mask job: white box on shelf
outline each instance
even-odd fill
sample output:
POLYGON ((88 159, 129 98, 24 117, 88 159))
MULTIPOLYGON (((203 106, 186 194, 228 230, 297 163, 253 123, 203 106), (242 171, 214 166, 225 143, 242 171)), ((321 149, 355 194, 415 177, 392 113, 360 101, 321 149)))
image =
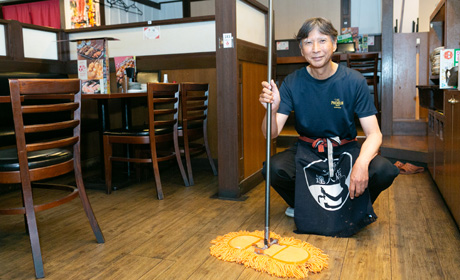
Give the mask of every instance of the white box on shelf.
POLYGON ((440 74, 439 72, 440 88, 443 89, 450 89, 457 88, 458 82, 458 77, 459 76, 455 76, 455 72, 458 75, 458 66, 460 55, 460 49, 445 49, 440 51, 440 74))

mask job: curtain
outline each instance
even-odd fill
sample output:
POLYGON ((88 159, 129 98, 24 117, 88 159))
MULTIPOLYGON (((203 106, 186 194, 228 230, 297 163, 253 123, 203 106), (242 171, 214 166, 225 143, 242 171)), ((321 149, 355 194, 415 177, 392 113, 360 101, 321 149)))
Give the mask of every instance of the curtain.
POLYGON ((59 0, 46 0, 48 1, 43 1, 31 3, 15 5, 11 5, 2 7, 4 19, 11 20, 16 20, 20 22, 43 26, 51 27, 59 29, 61 28, 60 19, 60 11, 59 0))

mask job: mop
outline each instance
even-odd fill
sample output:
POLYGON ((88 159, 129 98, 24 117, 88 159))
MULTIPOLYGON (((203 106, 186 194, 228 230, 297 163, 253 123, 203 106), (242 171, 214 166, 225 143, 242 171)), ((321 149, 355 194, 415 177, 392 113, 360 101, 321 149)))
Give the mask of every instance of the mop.
MULTIPOLYGON (((299 279, 307 277, 309 272, 318 273, 327 267, 327 263, 328 257, 319 249, 306 242, 291 237, 289 238, 282 237, 269 230, 270 216, 270 166, 271 126, 271 103, 267 103, 266 164, 265 199, 265 226, 264 231, 256 231, 252 232, 246 231, 233 232, 216 238, 211 243, 210 254, 220 260, 237 263, 274 276, 280 277, 297 278, 299 279)), ((268 63, 268 76, 267 81, 271 82, 272 55, 273 13, 272 0, 269 0, 268 63)))

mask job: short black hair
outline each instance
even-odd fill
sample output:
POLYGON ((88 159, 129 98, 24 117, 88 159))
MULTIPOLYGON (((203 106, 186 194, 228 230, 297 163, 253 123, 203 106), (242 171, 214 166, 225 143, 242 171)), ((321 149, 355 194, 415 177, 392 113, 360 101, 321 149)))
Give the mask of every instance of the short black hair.
POLYGON ((320 17, 315 17, 317 18, 312 18, 308 19, 304 22, 302 26, 299 30, 296 36, 296 38, 299 43, 304 39, 308 37, 310 32, 316 28, 318 28, 319 32, 323 34, 327 35, 331 37, 332 41, 336 40, 338 35, 338 31, 335 29, 330 20, 320 17))

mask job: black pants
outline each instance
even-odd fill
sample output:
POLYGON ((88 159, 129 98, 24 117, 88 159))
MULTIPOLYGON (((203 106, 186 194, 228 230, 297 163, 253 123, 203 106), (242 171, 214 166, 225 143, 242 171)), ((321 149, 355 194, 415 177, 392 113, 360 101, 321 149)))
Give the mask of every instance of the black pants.
MULTIPOLYGON (((286 202, 289 206, 294 208, 295 194, 295 176, 296 172, 295 155, 297 151, 297 142, 296 144, 285 150, 271 157, 270 167, 271 177, 271 185, 286 202)), ((369 179, 368 186, 372 202, 373 203, 381 192, 389 187, 399 173, 399 169, 395 166, 387 159, 379 155, 378 155, 370 162, 369 169, 369 179)), ((266 168, 265 162, 262 171, 264 178, 266 178, 266 168)))

